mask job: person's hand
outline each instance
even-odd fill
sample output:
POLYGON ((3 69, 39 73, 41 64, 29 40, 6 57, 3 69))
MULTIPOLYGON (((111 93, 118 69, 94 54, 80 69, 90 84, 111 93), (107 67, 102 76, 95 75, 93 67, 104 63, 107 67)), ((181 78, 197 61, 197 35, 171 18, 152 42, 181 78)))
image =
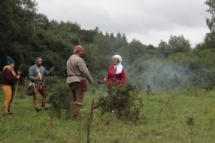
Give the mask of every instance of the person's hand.
POLYGON ((103 82, 102 81, 98 81, 98 84, 102 84, 103 82))
POLYGON ((21 75, 22 71, 19 70, 17 71, 18 75, 21 75))
POLYGON ((20 79, 20 75, 16 76, 18 78, 16 79, 20 79))
POLYGON ((38 78, 34 77, 31 79, 36 81, 37 79, 38 78))
POLYGON ((102 84, 106 82, 105 80, 101 80, 103 81, 98 81, 98 84, 102 84))
POLYGON ((53 71, 55 67, 56 66, 52 66, 51 71, 53 71))

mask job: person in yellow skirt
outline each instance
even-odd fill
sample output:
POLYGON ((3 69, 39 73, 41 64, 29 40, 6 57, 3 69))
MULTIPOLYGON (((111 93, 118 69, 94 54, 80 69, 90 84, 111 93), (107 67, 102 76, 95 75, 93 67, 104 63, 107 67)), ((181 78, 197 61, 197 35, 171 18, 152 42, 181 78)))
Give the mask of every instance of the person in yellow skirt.
POLYGON ((3 77, 2 86, 4 93, 5 98, 4 103, 4 112, 3 116, 10 115, 11 115, 10 109, 10 105, 12 101, 14 90, 15 82, 19 79, 20 79, 21 70, 20 72, 19 70, 17 75, 15 71, 14 70, 14 60, 8 56, 7 55, 6 60, 7 65, 5 67, 4 65, 3 72, 3 77))

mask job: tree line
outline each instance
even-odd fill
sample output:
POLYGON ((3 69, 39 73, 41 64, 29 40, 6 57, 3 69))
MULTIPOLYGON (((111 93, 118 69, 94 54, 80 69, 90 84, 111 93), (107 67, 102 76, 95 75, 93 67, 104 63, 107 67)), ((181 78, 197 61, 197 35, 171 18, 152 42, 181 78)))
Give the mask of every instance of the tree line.
POLYGON ((214 88, 215 84, 215 55, 214 57, 215 49, 215 37, 213 25, 214 21, 213 14, 214 3, 212 0, 208 0, 204 3, 209 7, 208 11, 212 14, 211 18, 207 18, 206 21, 211 32, 210 33, 206 33, 204 41, 191 48, 189 40, 185 39, 183 35, 170 35, 169 41, 165 41, 161 40, 157 47, 151 44, 146 45, 135 39, 130 42, 128 42, 125 34, 119 32, 117 33, 104 33, 99 30, 99 26, 90 30, 82 29, 78 23, 69 21, 65 22, 63 21, 49 20, 47 16, 37 12, 37 3, 32 0, 0 0, 0 32, 0 48, 1 50, 0 69, 5 65, 5 55, 11 56, 15 61, 16 69, 19 65, 24 63, 23 70, 23 78, 27 75, 30 65, 34 64, 34 58, 40 56, 43 58, 43 64, 47 69, 53 65, 56 66, 54 75, 62 78, 66 78, 66 61, 72 53, 75 45, 80 44, 85 48, 85 59, 87 66, 95 80, 103 79, 106 74, 108 68, 111 64, 111 57, 115 54, 120 54, 123 59, 123 65, 127 74, 127 81, 136 85, 141 89, 145 89, 149 85, 155 89, 186 88, 194 86, 207 89, 209 90, 214 88))

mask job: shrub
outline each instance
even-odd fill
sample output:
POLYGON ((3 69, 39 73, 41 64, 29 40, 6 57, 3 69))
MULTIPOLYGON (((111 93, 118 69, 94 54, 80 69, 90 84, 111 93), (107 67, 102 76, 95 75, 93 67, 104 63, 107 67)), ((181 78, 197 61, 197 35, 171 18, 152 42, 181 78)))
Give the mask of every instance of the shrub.
POLYGON ((143 106, 142 99, 139 95, 139 91, 138 88, 130 83, 128 83, 123 86, 119 83, 113 83, 108 91, 108 96, 99 96, 97 100, 99 100, 98 101, 97 105, 102 115, 106 112, 114 112, 114 113, 119 119, 123 119, 134 120, 134 121, 138 120, 139 116, 140 110, 143 106))
POLYGON ((49 82, 55 83, 57 84, 52 84, 52 86, 49 86, 49 89, 47 93, 48 99, 48 103, 50 103, 52 108, 51 107, 51 112, 55 114, 53 115, 57 115, 58 118, 61 118, 63 113, 66 117, 66 118, 70 118, 71 114, 72 115, 71 111, 72 113, 71 107, 72 109, 71 101, 72 99, 71 92, 67 84, 62 80, 58 78, 51 78, 50 77, 49 82))

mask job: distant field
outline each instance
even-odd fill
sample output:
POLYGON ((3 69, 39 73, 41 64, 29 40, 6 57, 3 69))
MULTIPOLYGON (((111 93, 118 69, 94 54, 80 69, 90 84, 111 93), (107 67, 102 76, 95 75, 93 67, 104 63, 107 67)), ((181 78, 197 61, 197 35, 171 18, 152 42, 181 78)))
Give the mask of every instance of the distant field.
MULTIPOLYGON (((94 110, 94 116, 92 122, 90 135, 91 143, 186 143, 190 142, 201 143, 213 143, 215 140, 215 97, 215 91, 207 91, 195 89, 190 89, 190 90, 178 92, 169 91, 156 93, 152 96, 148 96, 144 93, 140 94, 143 98, 144 106, 141 112, 142 117, 137 124, 126 121, 117 120, 113 113, 107 113, 101 117, 98 113, 98 109, 94 110)), ((81 121, 72 119, 68 120, 64 119, 58 119, 50 114, 49 111, 35 112, 32 105, 32 98, 23 94, 24 89, 20 89, 15 101, 14 111, 15 113, 10 117, 0 117, 0 135, 1 133, 0 142, 3 143, 85 143, 87 138, 87 131, 86 127, 87 119, 89 114, 90 104, 94 96, 89 92, 85 94, 84 103, 85 104, 81 111, 82 117, 81 121)), ((3 100, 4 96, 1 88, 0 93, 0 104, 1 102, 0 110, 3 111, 3 100)))

